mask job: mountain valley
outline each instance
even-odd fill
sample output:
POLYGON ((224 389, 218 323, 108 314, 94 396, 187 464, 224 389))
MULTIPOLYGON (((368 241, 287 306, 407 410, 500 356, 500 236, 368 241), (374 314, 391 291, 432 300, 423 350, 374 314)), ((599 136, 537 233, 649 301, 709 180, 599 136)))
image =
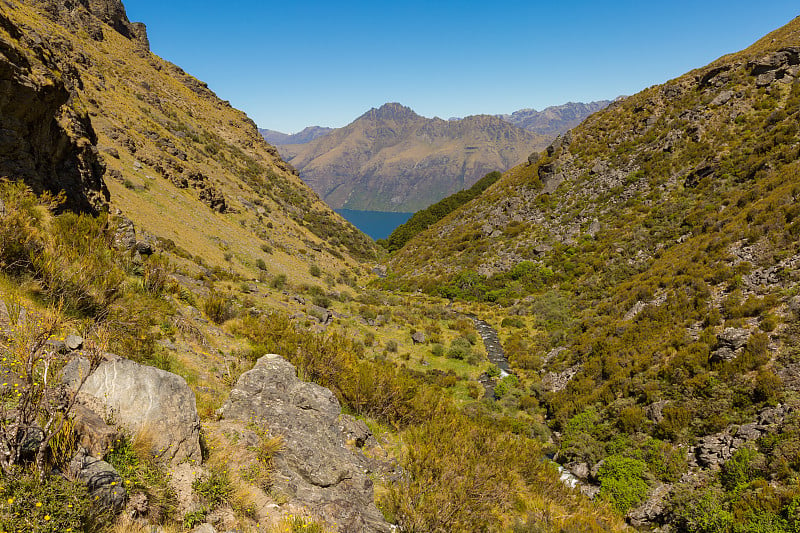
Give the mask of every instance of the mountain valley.
POLYGON ((130 21, 120 0, 0 0, 0 441, 0 531, 385 533, 670 531, 795 533, 800 527, 800 206, 800 18, 743 50, 624 99, 447 121, 422 117, 398 103, 371 110, 343 129, 309 128, 292 137, 264 130, 183 69, 151 53, 145 24, 130 21), (379 246, 333 210, 342 208, 418 212, 379 246), (295 142, 274 149, 264 138, 295 142))

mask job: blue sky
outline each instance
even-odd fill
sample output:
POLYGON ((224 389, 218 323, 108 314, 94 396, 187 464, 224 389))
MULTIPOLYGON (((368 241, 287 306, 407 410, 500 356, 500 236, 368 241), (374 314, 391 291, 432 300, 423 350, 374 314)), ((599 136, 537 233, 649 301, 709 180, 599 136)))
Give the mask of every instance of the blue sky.
POLYGON ((508 113, 521 108, 542 108, 571 101, 589 101, 631 94, 706 64, 724 54, 740 50, 800 14, 797 1, 708 0, 660 2, 622 1, 591 2, 584 0, 569 2, 528 0, 438 1, 285 1, 124 0, 130 20, 147 23, 152 51, 206 82, 219 96, 245 112, 261 127, 293 133, 309 125, 342 127, 370 108, 391 101, 402 102, 424 116, 452 117, 483 113, 508 113))

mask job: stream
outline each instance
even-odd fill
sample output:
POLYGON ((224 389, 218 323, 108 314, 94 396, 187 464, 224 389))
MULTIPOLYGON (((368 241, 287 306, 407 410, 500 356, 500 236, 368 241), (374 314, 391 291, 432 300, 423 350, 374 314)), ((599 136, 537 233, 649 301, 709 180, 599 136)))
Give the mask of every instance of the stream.
POLYGON ((473 315, 467 315, 474 323, 478 332, 482 339, 487 352, 488 359, 500 369, 500 378, 512 375, 510 365, 500 342, 496 330, 486 322, 473 315))
MULTIPOLYGON (((490 325, 476 316, 471 314, 467 315, 474 323, 478 332, 482 339, 487 352, 488 359, 500 369, 500 379, 513 374, 509 362, 502 347, 496 330, 490 325)), ((551 463, 557 468, 560 475, 560 480, 569 487, 582 489, 585 484, 570 472, 570 471, 546 456, 542 459, 551 463)), ((494 387, 496 383, 495 379, 484 376, 480 380, 486 390, 486 397, 494 398, 494 387)))

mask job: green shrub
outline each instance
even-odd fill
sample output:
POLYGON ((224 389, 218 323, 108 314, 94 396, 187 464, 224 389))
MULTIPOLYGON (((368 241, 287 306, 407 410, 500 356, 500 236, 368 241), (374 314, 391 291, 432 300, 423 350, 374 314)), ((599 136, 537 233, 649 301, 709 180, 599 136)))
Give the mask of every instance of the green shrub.
POLYGON ((726 509, 721 491, 714 487, 706 489, 689 489, 685 486, 679 486, 671 498, 670 505, 670 523, 680 531, 691 533, 718 533, 731 531, 734 521, 733 514, 726 509))
POLYGON ((136 439, 124 438, 118 440, 113 447, 106 455, 104 459, 115 468, 124 481, 129 494, 140 492, 146 494, 148 501, 148 511, 147 518, 154 523, 161 524, 167 523, 174 519, 178 508, 177 495, 168 482, 166 474, 154 456, 151 444, 144 435, 136 439))
POLYGON ((92 500, 84 483, 69 481, 60 476, 52 476, 45 478, 44 483, 33 471, 20 469, 0 477, 0 530, 11 532, 35 531, 45 533, 61 533, 65 531, 86 531, 97 530, 104 517, 92 505, 92 500))
POLYGON ((222 294, 212 290, 207 298, 203 302, 203 310, 207 317, 213 322, 217 324, 221 324, 235 316, 235 314, 229 298, 222 294))
POLYGON ((287 280, 287 276, 284 274, 279 274, 273 278, 270 284, 271 287, 278 290, 282 289, 286 286, 287 280))
POLYGON ((648 486, 644 476, 648 466, 642 461, 618 455, 613 455, 605 458, 597 474, 601 484, 600 493, 600 498, 609 501, 620 513, 624 514, 630 509, 642 504, 647 496, 648 486))
POLYGON ((501 327, 510 327, 521 328, 525 326, 523 320, 517 317, 504 317, 501 323, 501 327))
POLYGON ((468 359, 473 352, 471 343, 469 341, 464 335, 453 340, 449 348, 446 353, 447 357, 452 359, 463 360, 468 359))
POLYGON ((208 474, 195 480, 192 485, 193 491, 208 505, 214 506, 228 503, 232 496, 234 491, 229 475, 226 471, 218 467, 213 467, 208 474))

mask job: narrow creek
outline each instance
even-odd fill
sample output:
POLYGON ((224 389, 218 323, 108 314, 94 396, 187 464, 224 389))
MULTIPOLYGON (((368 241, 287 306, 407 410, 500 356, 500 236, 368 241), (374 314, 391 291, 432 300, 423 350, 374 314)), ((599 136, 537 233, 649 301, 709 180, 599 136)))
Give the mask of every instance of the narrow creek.
POLYGON ((487 352, 488 359, 500 369, 500 378, 505 377, 512 374, 511 368, 501 344, 496 330, 486 322, 473 315, 467 315, 474 323, 478 332, 482 339, 487 352))
MULTIPOLYGON (((511 367, 499 339, 498 333, 491 325, 474 315, 469 314, 468 317, 473 320, 477 330, 483 341, 487 354, 488 359, 500 369, 500 379, 513 374, 511 367)), ((542 459, 553 464, 559 472, 561 482, 572 488, 578 488, 583 491, 585 484, 581 481, 568 470, 545 455, 542 459)), ((494 398, 494 387, 497 380, 486 377, 480 380, 486 390, 487 397, 494 398)))

